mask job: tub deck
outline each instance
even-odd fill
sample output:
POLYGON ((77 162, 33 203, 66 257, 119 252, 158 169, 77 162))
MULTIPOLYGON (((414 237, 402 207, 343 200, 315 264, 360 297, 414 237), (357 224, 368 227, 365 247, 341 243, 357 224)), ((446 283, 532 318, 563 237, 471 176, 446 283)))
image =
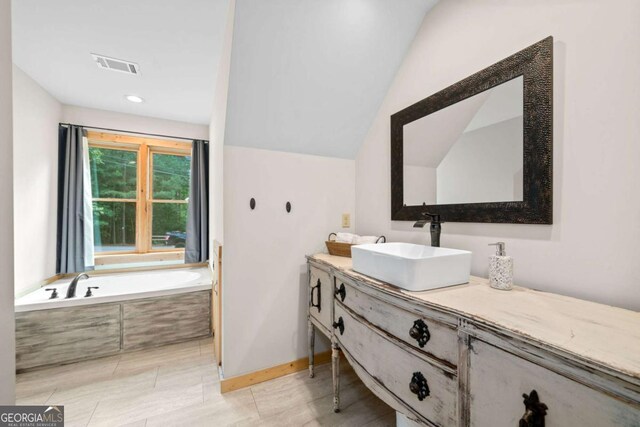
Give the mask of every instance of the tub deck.
POLYGON ((212 276, 208 267, 192 267, 160 270, 105 274, 88 272, 90 278, 78 282, 75 298, 65 299, 66 292, 72 279, 68 278, 56 281, 19 298, 15 302, 15 312, 21 312, 95 304, 178 294, 180 293, 211 289, 212 283, 212 276), (55 299, 50 299, 51 292, 44 289, 57 288, 59 297, 55 299), (92 292, 93 296, 85 297, 88 287, 97 287, 92 292))

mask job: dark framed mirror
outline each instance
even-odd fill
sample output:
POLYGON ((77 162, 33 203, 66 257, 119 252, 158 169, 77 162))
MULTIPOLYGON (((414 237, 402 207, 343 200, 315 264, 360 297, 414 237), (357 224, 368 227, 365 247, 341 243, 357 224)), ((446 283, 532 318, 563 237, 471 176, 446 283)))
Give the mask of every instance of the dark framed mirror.
POLYGON ((439 214, 444 222, 467 222, 552 224, 553 80, 553 38, 549 37, 440 91, 392 115, 391 122, 391 220, 415 221, 423 218, 422 212, 439 214))

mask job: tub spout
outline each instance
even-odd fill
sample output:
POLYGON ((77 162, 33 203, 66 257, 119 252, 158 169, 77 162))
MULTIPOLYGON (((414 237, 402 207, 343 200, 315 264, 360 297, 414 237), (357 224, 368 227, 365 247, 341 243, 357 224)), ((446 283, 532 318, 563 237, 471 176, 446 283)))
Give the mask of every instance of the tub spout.
POLYGON ((78 281, 82 279, 87 279, 90 277, 85 273, 80 273, 73 279, 69 286, 67 290, 66 297, 66 299, 73 298, 76 296, 76 289, 78 281))

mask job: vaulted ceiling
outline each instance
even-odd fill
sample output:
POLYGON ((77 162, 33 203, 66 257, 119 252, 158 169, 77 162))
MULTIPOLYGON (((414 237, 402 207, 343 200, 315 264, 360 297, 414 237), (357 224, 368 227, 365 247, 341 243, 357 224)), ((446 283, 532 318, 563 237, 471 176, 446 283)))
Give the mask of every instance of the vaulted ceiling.
MULTIPOLYGON (((437 0, 237 0, 236 5, 224 144, 347 158, 354 158, 399 66, 426 14, 437 0)), ((226 16, 230 0, 94 0, 13 0, 14 62, 62 103, 193 123, 208 124, 212 113, 213 93, 221 54, 226 16), (91 52, 135 62, 141 67, 141 75, 135 76, 99 69, 91 57, 91 52), (123 97, 128 94, 139 95, 146 100, 141 104, 132 104, 123 97)))
POLYGON ((239 0, 236 5, 236 13, 231 64, 225 144, 347 158, 354 158, 411 43, 426 13, 437 1, 431 0, 331 0, 324 1, 275 0, 239 0))

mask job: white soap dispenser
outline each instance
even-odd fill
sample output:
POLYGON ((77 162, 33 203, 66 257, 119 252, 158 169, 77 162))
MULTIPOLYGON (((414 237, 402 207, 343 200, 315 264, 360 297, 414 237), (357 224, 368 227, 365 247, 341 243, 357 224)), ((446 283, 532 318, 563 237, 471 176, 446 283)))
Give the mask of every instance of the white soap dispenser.
POLYGON ((492 288, 503 290, 511 290, 513 283, 513 261, 512 257, 506 255, 504 242, 498 242, 488 245, 497 247, 496 254, 489 257, 489 281, 492 288))

